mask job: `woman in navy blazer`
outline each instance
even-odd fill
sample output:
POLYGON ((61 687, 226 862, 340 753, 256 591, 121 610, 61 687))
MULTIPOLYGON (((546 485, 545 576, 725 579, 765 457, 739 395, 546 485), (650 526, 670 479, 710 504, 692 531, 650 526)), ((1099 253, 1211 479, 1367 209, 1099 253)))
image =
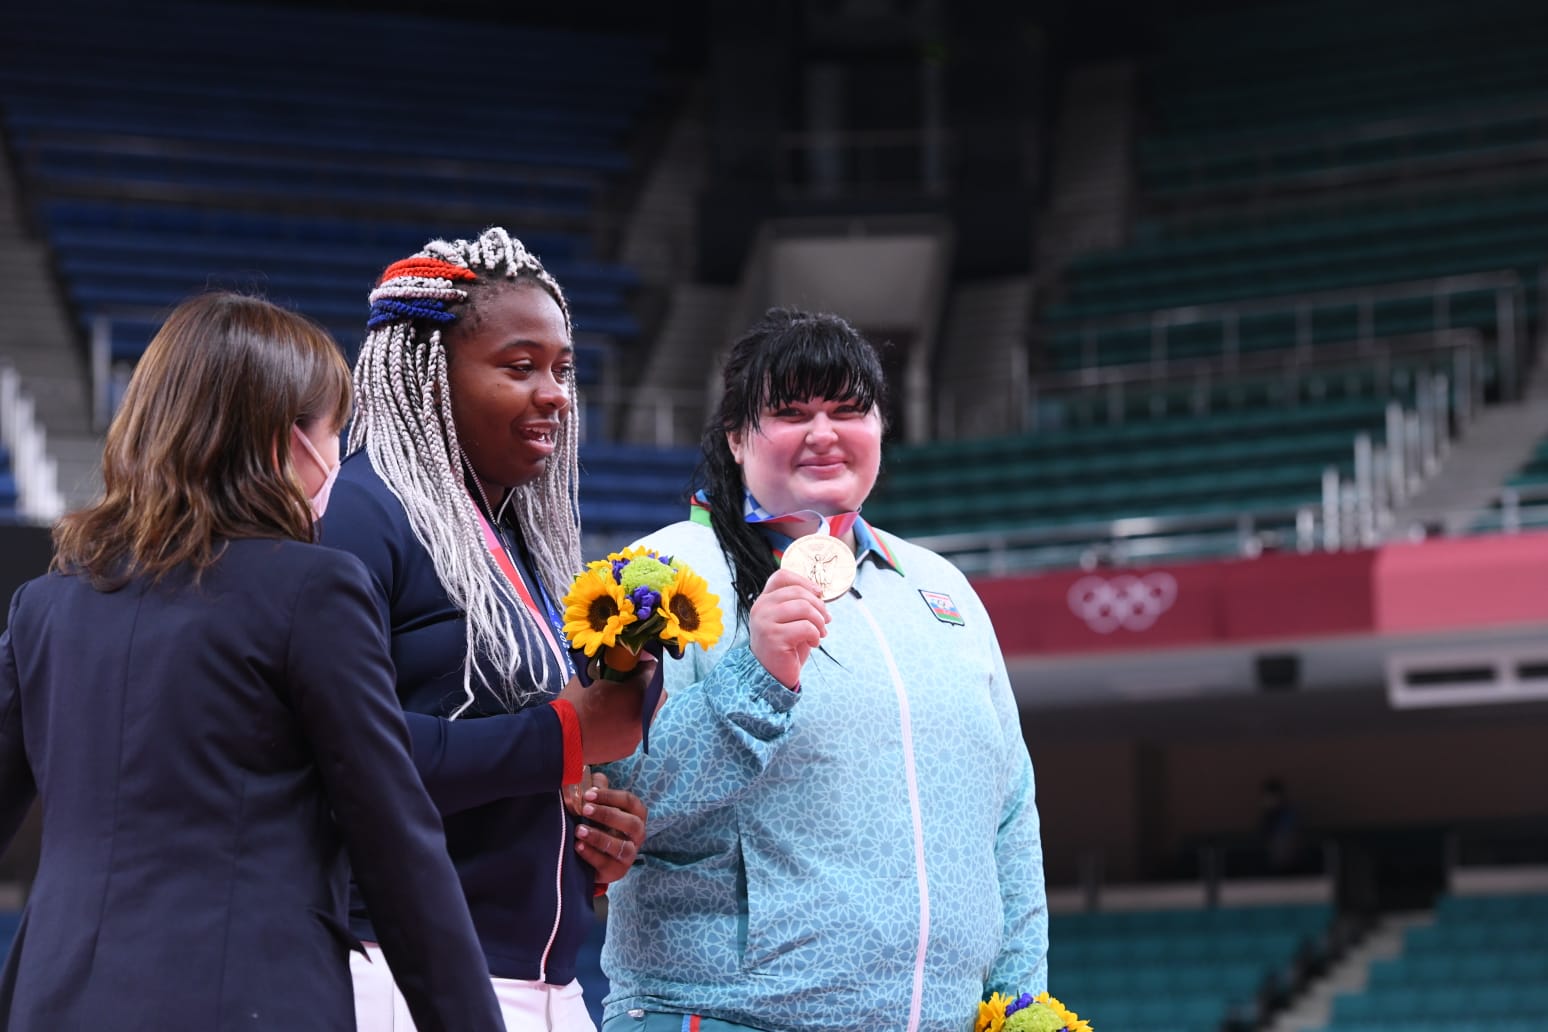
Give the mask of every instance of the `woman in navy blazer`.
POLYGON ((0 846, 9 841, 35 795, 43 807, 42 860, 0 982, 0 1028, 19 1030, 345 1030, 354 1028, 346 907, 350 866, 374 917, 376 934, 420 1031, 503 1029, 476 936, 445 847, 439 816, 414 770, 383 619, 359 560, 310 541, 337 467, 337 434, 350 405, 349 371, 328 335, 305 319, 258 299, 211 293, 176 309, 144 354, 108 434, 103 461, 104 498, 55 527, 55 570, 17 590, 0 644, 0 846))

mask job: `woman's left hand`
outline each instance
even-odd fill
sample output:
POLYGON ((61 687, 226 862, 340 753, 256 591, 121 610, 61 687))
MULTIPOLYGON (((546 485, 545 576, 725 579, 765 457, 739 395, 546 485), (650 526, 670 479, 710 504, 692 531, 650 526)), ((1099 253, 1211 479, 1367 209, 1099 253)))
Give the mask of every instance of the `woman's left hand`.
POLYGON ((591 772, 589 788, 583 784, 576 806, 588 823, 579 823, 576 830, 576 847, 580 857, 595 870, 597 883, 603 885, 616 881, 625 875, 644 844, 647 812, 643 802, 630 791, 610 788, 605 774, 591 772))

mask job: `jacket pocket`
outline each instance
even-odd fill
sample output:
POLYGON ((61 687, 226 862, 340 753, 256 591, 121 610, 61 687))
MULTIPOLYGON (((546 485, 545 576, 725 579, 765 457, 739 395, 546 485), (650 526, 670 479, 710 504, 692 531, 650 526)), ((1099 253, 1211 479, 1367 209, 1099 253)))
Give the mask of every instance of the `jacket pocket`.
POLYGON ((327 930, 336 941, 340 945, 347 951, 359 952, 363 956, 368 956, 362 943, 352 932, 346 924, 333 915, 321 909, 314 907, 309 907, 310 911, 327 930))

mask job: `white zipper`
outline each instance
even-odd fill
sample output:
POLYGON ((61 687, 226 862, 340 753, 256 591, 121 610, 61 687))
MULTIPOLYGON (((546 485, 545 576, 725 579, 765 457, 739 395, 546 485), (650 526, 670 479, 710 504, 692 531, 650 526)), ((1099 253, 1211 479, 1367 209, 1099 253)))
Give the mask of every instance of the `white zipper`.
POLYGON ((546 982, 546 967, 548 958, 558 933, 562 917, 562 890, 563 868, 568 835, 568 826, 565 814, 563 794, 562 789, 559 794, 559 813, 561 825, 559 840, 559 849, 556 866, 555 887, 555 913, 554 922, 540 961, 539 980, 546 982))
POLYGON ((910 709, 904 683, 892 652, 881 627, 862 600, 856 595, 856 606, 871 627, 878 642, 898 700, 904 765, 913 829, 920 916, 920 923, 913 982, 913 988, 907 1027, 908 1032, 917 1032, 920 1026, 926 955, 929 931, 930 913, 924 837, 914 752, 910 709))

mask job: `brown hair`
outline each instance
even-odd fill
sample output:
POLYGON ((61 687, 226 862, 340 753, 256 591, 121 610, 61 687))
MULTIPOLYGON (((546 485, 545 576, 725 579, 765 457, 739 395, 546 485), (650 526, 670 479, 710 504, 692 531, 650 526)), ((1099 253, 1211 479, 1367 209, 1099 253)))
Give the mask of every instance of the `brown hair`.
POLYGON ((219 558, 221 539, 279 537, 310 541, 314 536, 311 508, 290 460, 292 426, 310 427, 318 420, 341 427, 352 405, 350 375, 342 354, 327 333, 309 319, 261 299, 226 293, 211 293, 186 300, 173 311, 141 357, 106 438, 102 462, 103 496, 97 503, 62 518, 54 529, 55 569, 87 575, 99 589, 112 590, 138 574, 158 578, 177 565, 190 563, 196 575, 219 558))

